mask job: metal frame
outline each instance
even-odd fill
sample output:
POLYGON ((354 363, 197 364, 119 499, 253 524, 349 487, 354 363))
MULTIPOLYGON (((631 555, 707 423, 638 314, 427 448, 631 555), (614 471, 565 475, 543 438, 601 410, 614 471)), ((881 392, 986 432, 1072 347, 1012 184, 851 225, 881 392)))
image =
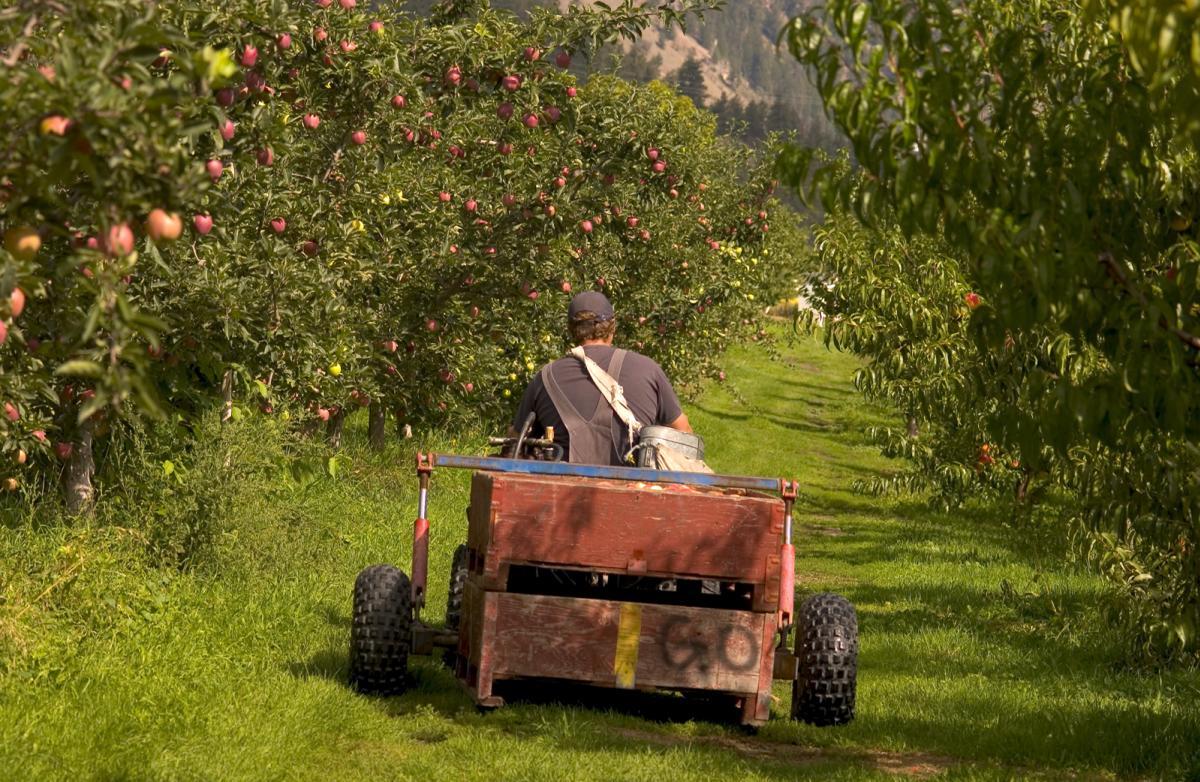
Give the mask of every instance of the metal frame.
POLYGON ((762 477, 719 475, 703 473, 664 471, 632 467, 603 466, 490 457, 463 456, 431 453, 427 457, 429 465, 453 468, 461 468, 536 475, 610 479, 662 483, 671 483, 695 486, 755 490, 784 494, 787 481, 762 477))

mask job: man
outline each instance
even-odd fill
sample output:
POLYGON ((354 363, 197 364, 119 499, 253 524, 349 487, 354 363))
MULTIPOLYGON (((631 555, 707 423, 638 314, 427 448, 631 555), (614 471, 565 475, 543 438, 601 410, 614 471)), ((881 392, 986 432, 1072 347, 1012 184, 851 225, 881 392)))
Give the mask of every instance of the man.
MULTIPOLYGON (((629 441, 629 429, 618 417, 591 378, 583 361, 570 355, 546 365, 529 383, 513 422, 513 436, 532 411, 536 417, 529 436, 541 437, 547 427, 554 427, 556 442, 563 446, 568 461, 575 463, 621 465, 632 445, 629 441)), ((668 378, 656 362, 638 353, 613 347, 616 324, 613 306, 601 292, 589 291, 575 295, 568 308, 568 323, 573 342, 581 346, 585 354, 616 380, 623 389, 625 400, 641 425, 663 425, 685 432, 693 431, 668 378)))

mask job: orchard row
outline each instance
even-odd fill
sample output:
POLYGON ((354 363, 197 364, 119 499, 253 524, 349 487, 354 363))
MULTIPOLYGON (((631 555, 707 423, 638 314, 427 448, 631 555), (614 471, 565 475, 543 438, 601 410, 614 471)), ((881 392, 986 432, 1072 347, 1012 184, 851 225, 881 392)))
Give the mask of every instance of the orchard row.
POLYGON ((619 309, 621 341, 654 357, 682 382, 717 371, 712 362, 729 340, 754 333, 760 305, 788 276, 798 233, 772 197, 770 169, 749 150, 716 135, 711 119, 662 85, 638 86, 602 76, 580 85, 565 68, 609 38, 635 35, 661 14, 633 6, 536 14, 526 21, 482 7, 418 20, 395 10, 360 10, 349 0, 298 4, 168 2, 137 10, 118 0, 86 0, 54 13, 0 16, 6 39, 17 41, 4 58, 0 134, 17 142, 0 160, 0 215, 5 309, 0 336, 0 452, 8 489, 63 472, 71 508, 87 505, 93 441, 119 430, 122 417, 142 413, 190 416, 223 396, 230 416, 253 410, 313 426, 358 405, 407 421, 504 416, 533 369, 564 351, 564 307, 572 292, 595 287, 608 293, 619 309))
POLYGON ((859 170, 793 152, 788 179, 819 194, 836 215, 817 233, 820 264, 832 286, 818 286, 816 297, 829 316, 827 338, 870 359, 858 380, 865 391, 899 405, 909 421, 880 433, 890 453, 911 457, 914 468, 876 488, 934 488, 948 502, 1010 493, 1024 525, 1061 519, 1075 555, 1118 584, 1113 605, 1139 652, 1194 654, 1200 647, 1200 289, 1200 128, 1196 87, 1200 78, 1200 12, 1130 0, 1099 4, 972 2, 969 14, 949 14, 934 0, 834 0, 794 21, 786 33, 792 52, 813 68, 828 110, 851 140, 859 170))

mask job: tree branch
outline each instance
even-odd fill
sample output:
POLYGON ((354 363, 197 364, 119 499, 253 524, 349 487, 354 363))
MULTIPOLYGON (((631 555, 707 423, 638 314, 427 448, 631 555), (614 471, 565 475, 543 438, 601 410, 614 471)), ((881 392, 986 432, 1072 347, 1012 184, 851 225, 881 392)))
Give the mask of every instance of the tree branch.
MULTIPOLYGON (((1099 255, 1099 261, 1104 267, 1110 278, 1136 299, 1143 309, 1149 309, 1149 302, 1146 296, 1133 282, 1111 253, 1103 250, 1099 255)), ((1158 323, 1159 327, 1169 332, 1193 350, 1200 351, 1200 336, 1194 335, 1187 331, 1171 325, 1162 316, 1158 323)))

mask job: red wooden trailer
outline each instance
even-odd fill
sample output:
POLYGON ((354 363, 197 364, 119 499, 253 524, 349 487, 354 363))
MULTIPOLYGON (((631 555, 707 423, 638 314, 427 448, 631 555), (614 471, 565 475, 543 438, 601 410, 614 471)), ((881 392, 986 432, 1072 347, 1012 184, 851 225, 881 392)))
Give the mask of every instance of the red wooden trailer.
POLYGON ((503 705, 495 685, 532 679, 565 680, 604 687, 670 690, 723 696, 738 707, 744 725, 761 725, 769 719, 773 679, 793 680, 792 717, 817 724, 842 724, 852 719, 855 704, 857 625, 853 609, 844 598, 828 594, 809 597, 793 620, 793 549, 790 539, 795 484, 778 480, 472 457, 420 456, 421 505, 416 525, 412 581, 391 565, 367 567, 356 582, 350 680, 361 691, 391 694, 405 689, 407 655, 446 646, 445 658, 476 703, 486 708, 503 705), (456 554, 445 629, 431 628, 417 618, 424 602, 428 524, 424 516, 429 477, 435 465, 474 468, 467 542, 456 554), (794 625, 797 631, 794 653, 786 644, 794 625))

